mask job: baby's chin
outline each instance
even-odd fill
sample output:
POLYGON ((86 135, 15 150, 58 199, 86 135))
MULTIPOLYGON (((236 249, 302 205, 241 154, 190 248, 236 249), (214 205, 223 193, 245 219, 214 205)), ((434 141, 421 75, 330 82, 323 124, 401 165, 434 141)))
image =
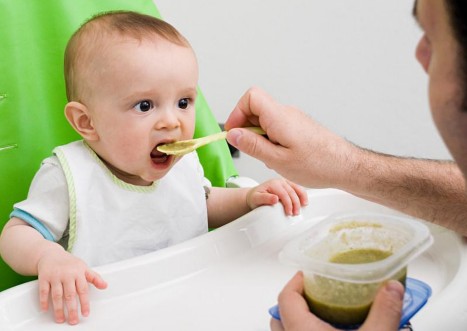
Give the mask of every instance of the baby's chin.
POLYGON ((158 172, 152 173, 144 174, 139 177, 141 183, 146 183, 145 187, 146 186, 150 186, 150 185, 166 176, 171 170, 172 168, 177 162, 179 158, 174 158, 173 162, 170 163, 165 169, 157 171, 158 172))
POLYGON ((120 178, 128 183, 139 186, 151 186, 155 182, 166 176, 175 164, 179 161, 180 157, 169 156, 165 162, 155 162, 151 159, 152 164, 152 168, 143 170, 139 173, 132 174, 126 173, 125 179, 120 178))
POLYGON ((150 186, 155 182, 156 182, 162 178, 168 173, 166 172, 155 175, 150 175, 150 174, 138 176, 138 180, 134 181, 138 183, 133 185, 146 186, 150 186))
POLYGON ((152 184, 160 179, 165 176, 168 172, 169 171, 165 171, 159 172, 159 171, 156 173, 134 173, 132 174, 128 173, 122 174, 122 171, 118 174, 113 173, 121 180, 129 184, 137 186, 151 186, 152 184))
POLYGON ((121 177, 119 177, 119 179, 128 184, 130 184, 136 186, 150 186, 158 179, 152 179, 148 177, 142 178, 144 177, 133 175, 132 176, 123 178, 121 177))

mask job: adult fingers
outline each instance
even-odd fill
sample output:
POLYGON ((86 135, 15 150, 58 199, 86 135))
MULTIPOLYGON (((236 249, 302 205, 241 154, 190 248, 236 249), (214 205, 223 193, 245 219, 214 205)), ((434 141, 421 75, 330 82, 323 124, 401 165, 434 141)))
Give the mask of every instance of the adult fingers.
POLYGON ((271 331, 285 331, 281 322, 278 320, 274 318, 271 318, 270 323, 270 325, 271 331))
POLYGON ((266 100, 272 100, 272 98, 259 88, 249 88, 245 93, 239 100, 237 104, 232 112, 229 116, 225 123, 225 129, 228 130, 237 127, 252 126, 252 125, 256 126, 259 125, 259 117, 264 109, 263 105, 266 100))
POLYGON ((281 320, 285 330, 311 330, 330 331, 335 329, 312 314, 310 312, 307 304, 303 296, 303 273, 298 272, 287 284, 279 296, 279 308, 281 316, 281 320))
POLYGON ((229 143, 243 152, 262 161, 267 165, 272 161, 276 159, 280 159, 280 149, 282 146, 274 144, 264 137, 250 131, 246 129, 240 128, 236 128, 228 131, 227 135, 227 139, 229 143))
POLYGON ((392 280, 386 283, 379 291, 376 296, 367 319, 363 325, 361 331, 379 330, 380 331, 394 331, 398 330, 401 317, 404 292, 404 288, 400 282, 392 280))

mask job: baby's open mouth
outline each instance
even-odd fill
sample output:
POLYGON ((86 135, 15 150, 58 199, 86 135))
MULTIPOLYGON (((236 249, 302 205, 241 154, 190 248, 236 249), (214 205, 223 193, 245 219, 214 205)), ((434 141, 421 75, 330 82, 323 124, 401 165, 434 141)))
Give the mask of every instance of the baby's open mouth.
POLYGON ((170 156, 164 153, 158 151, 157 146, 151 151, 150 156, 154 163, 163 163, 167 162, 170 156))

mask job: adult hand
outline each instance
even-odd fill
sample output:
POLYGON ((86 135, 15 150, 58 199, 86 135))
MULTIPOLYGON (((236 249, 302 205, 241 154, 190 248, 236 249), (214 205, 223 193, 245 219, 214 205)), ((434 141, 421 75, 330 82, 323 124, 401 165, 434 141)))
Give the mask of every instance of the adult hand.
POLYGON ((361 150, 344 139, 334 134, 317 123, 303 112, 295 108, 277 103, 273 98, 258 88, 250 88, 242 97, 225 123, 225 127, 228 131, 227 140, 238 149, 260 160, 286 178, 305 186, 312 187, 332 187, 345 189, 349 184, 352 168, 361 150), (253 133, 240 127, 259 126, 266 132, 268 138, 253 133))
MULTIPOLYGON (((300 272, 295 275, 283 289, 278 298, 281 321, 272 318, 270 326, 272 331, 338 331, 335 328, 310 313, 308 306, 303 296, 303 274, 300 272)), ((367 319, 358 331, 398 331, 401 316, 404 291, 403 285, 396 281, 389 281, 378 292, 367 319)))

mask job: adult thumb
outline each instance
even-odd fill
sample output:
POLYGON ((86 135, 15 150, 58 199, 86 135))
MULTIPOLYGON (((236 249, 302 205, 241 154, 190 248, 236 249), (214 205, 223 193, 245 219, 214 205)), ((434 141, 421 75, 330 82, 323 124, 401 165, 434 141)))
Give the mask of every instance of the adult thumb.
POLYGON ((252 132, 246 129, 238 128, 233 128, 228 131, 227 136, 227 141, 233 146, 245 153, 262 161, 265 161, 266 154, 270 157, 272 152, 273 144, 266 139, 262 136, 258 134, 252 132))
POLYGON ((373 303, 368 317, 360 330, 361 331, 368 331, 372 330, 385 331, 394 331, 399 330, 399 326, 402 312, 402 308, 404 293, 404 287, 399 281, 391 280, 384 285, 378 292, 373 303))

